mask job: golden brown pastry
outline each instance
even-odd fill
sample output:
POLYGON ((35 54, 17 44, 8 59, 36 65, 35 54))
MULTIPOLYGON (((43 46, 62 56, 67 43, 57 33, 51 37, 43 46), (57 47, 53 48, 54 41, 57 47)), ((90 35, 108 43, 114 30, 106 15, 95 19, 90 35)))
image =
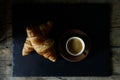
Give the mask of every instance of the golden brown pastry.
POLYGON ((47 59, 52 60, 50 61, 55 62, 57 57, 55 51, 53 47, 54 41, 51 39, 50 39, 47 37, 49 33, 51 28, 52 28, 52 24, 49 22, 45 23, 47 24, 43 24, 39 26, 29 27, 26 28, 27 35, 28 37, 26 39, 25 44, 24 42, 23 53, 22 52, 23 56, 26 55, 28 55, 32 50, 33 52, 33 48, 39 55, 41 55, 47 59))
POLYGON ((24 45, 22 52, 22 56, 24 56, 28 55, 34 50, 28 37, 27 37, 25 42, 24 45))

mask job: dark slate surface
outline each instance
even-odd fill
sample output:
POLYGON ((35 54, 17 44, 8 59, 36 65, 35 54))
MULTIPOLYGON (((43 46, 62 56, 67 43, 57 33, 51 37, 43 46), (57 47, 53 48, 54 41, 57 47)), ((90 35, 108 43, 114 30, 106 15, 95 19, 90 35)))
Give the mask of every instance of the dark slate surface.
POLYGON ((42 4, 30 5, 23 4, 19 5, 14 5, 13 8, 13 76, 22 76, 20 77, 27 76, 107 76, 111 74, 110 58, 109 45, 109 37, 110 17, 110 13, 111 9, 109 4, 42 4), (34 52, 31 55, 24 57, 21 54, 22 49, 26 36, 25 27, 28 25, 37 25, 45 22, 48 20, 53 20, 54 22, 54 28, 51 33, 51 38, 52 38, 56 41, 55 44, 56 45, 59 38, 64 31, 71 29, 78 29, 84 31, 88 36, 90 40, 91 44, 91 49, 89 54, 86 59, 80 62, 74 62, 76 63, 69 62, 63 59, 59 54, 61 53, 57 51, 57 47, 56 49, 58 56, 57 62, 55 63, 50 62, 49 60, 45 59, 34 52))

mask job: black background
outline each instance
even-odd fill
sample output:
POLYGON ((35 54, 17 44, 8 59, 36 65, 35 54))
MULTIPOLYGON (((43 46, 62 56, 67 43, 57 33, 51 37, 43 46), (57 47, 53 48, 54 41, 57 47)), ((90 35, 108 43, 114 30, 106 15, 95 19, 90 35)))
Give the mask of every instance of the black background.
POLYGON ((109 4, 61 4, 55 3, 53 4, 44 4, 28 5, 24 4, 16 5, 13 6, 13 76, 107 76, 111 74, 110 58, 109 45, 109 38, 110 20, 110 16, 111 8, 109 4), (55 44, 56 50, 58 55, 57 62, 53 63, 49 60, 45 59, 34 52, 32 54, 25 57, 22 56, 22 50, 24 42, 26 37, 26 33, 25 29, 27 25, 38 25, 42 23, 44 23, 49 20, 52 20, 54 23, 54 28, 52 29, 50 37, 55 40, 55 44), (83 60, 79 62, 72 63, 65 60, 60 56, 60 52, 57 51, 57 42, 62 34, 68 30, 70 30, 71 29, 77 29, 81 30, 87 34, 91 43, 91 49, 89 55, 83 60))

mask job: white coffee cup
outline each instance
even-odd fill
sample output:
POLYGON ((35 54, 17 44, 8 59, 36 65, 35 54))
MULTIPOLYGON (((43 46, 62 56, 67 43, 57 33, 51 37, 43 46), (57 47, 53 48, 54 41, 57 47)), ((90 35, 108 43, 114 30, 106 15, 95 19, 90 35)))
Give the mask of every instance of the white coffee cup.
POLYGON ((71 37, 67 40, 66 45, 66 49, 69 54, 73 56, 77 56, 82 54, 85 49, 85 44, 82 38, 78 37, 71 37))

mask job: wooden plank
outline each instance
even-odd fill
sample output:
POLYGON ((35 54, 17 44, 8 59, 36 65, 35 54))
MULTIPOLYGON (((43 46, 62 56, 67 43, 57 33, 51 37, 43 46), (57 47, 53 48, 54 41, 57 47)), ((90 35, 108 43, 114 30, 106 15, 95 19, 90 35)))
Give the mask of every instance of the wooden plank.
POLYGON ((120 75, 115 75, 110 78, 113 80, 120 80, 120 75))
POLYGON ((119 75, 120 77, 120 64, 113 64, 113 75, 119 75))
POLYGON ((112 8, 112 12, 111 15, 112 13, 111 18, 111 23, 112 21, 111 25, 112 23, 112 27, 116 28, 114 27, 120 28, 120 5, 118 4, 113 4, 112 8))
POLYGON ((11 62, 11 56, 12 58, 11 53, 12 53, 11 49, 7 48, 5 49, 0 49, 0 60, 10 60, 11 62))
POLYGON ((113 46, 120 46, 120 28, 112 28, 110 31, 110 45, 113 46))
POLYGON ((5 74, 5 67, 0 67, 0 75, 3 74, 5 74))
POLYGON ((111 80, 111 77, 13 77, 13 80, 111 80))
POLYGON ((6 67, 0 67, 0 75, 10 75, 11 71, 10 73, 11 69, 9 69, 9 73, 6 67))
MULTIPOLYGON (((9 77, 5 77, 5 80, 14 80, 11 76, 9 77)), ((21 80, 22 80, 22 79, 21 78, 21 80)))
POLYGON ((27 80, 27 78, 23 77, 12 77, 13 80, 27 80))
MULTIPOLYGON (((60 80, 110 80, 112 78, 108 77, 59 77, 60 80)), ((45 79, 48 80, 50 79, 45 79)), ((52 80, 51 78, 50 80, 52 80)))
POLYGON ((113 48, 111 49, 112 55, 112 63, 116 64, 120 64, 120 48, 113 48))
POLYGON ((0 36, 1 34, 0 39, 0 48, 2 48, 11 47, 12 45, 12 24, 6 24, 1 27, 0 28, 1 32, 0 30, 0 36))
POLYGON ((11 76, 12 75, 0 75, 0 80, 13 80, 11 76))
POLYGON ((7 39, 6 34, 6 28, 4 26, 0 26, 0 48, 3 48, 6 43, 5 44, 6 37, 7 39))
MULTIPOLYGON (((42 77, 13 77, 12 76, 13 80, 47 80, 42 78, 42 77)), ((53 78, 53 80, 54 80, 54 79, 53 78)))
POLYGON ((6 29, 7 33, 6 31, 7 37, 6 47, 12 49, 12 24, 6 24, 6 29))
POLYGON ((0 74, 9 75, 13 74, 10 72, 12 72, 12 68, 11 61, 0 61, 1 62, 3 62, 2 65, 0 63, 0 74))
POLYGON ((10 75, 12 74, 12 66, 6 66, 6 69, 5 74, 10 75))
POLYGON ((0 60, 0 67, 3 67, 8 66, 12 67, 12 63, 11 60, 0 60))

